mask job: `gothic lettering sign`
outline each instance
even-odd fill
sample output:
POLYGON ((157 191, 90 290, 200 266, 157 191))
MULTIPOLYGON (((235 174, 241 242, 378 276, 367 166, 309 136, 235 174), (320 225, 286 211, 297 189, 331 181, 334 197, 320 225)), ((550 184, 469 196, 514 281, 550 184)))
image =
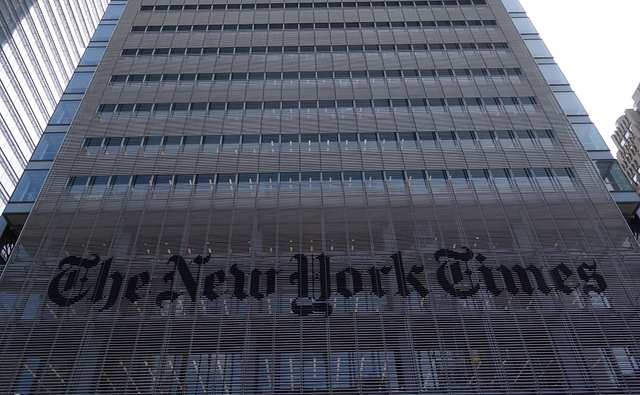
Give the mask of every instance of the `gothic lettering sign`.
MULTIPOLYGON (((302 316, 317 314, 329 316, 333 310, 330 298, 338 296, 348 299, 365 292, 380 298, 391 293, 404 299, 412 295, 427 297, 432 291, 425 282, 425 266, 404 265, 403 254, 399 251, 387 257, 388 265, 371 267, 365 270, 348 267, 332 268, 331 257, 323 253, 319 255, 295 254, 289 258, 296 270, 288 274, 273 268, 263 270, 256 268, 249 271, 233 263, 226 271, 217 267, 211 256, 199 256, 190 260, 177 254, 168 259, 168 270, 156 281, 162 282, 164 290, 152 295, 146 296, 153 278, 147 269, 126 277, 120 272, 112 269, 113 258, 102 259, 97 255, 87 258, 71 256, 59 262, 58 271, 48 286, 48 297, 55 304, 66 307, 84 300, 99 306, 100 311, 110 310, 119 299, 133 303, 152 296, 159 308, 180 298, 187 298, 194 302, 201 298, 213 301, 226 294, 238 300, 254 299, 260 300, 276 292, 277 277, 284 276, 288 284, 298 290, 290 303, 290 312, 302 316), (389 288, 389 281, 396 286, 389 288)), ((594 292, 600 294, 608 288, 596 262, 583 263, 576 267, 561 263, 548 269, 529 264, 516 264, 510 267, 503 265, 492 267, 486 264, 486 257, 465 247, 462 252, 442 248, 434 253, 436 281, 440 290, 454 298, 467 299, 473 297, 483 290, 495 296, 503 294, 518 295, 550 294, 554 290, 569 295, 576 291, 587 294, 594 292)))

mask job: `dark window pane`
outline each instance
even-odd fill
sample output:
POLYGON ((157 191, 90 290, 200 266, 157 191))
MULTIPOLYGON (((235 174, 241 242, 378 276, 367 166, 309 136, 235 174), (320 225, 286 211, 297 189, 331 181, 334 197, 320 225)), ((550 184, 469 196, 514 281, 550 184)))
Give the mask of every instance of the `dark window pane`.
POLYGON ((359 171, 345 171, 343 172, 344 178, 344 182, 361 181, 362 179, 362 173, 359 171))
POLYGON ((382 141, 396 141, 396 134, 392 132, 382 132, 380 133, 379 134, 379 140, 382 141))
POLYGON ((340 141, 344 142, 348 142, 357 141, 357 134, 355 133, 340 133, 340 141))
POLYGON ((220 144, 220 136, 216 135, 210 135, 206 136, 203 136, 203 144, 211 145, 215 145, 220 144))
POLYGON ((206 111, 208 106, 208 103, 206 102, 193 102, 195 103, 191 103, 191 111, 206 111))
POLYGON ((154 110, 158 112, 165 112, 170 111, 171 105, 171 103, 156 103, 155 106, 154 110))
POLYGON ((239 101, 235 101, 233 102, 228 102, 227 105, 227 109, 230 110, 240 110, 244 109, 244 102, 239 101))
POLYGON ((239 144, 241 135, 225 135, 223 136, 222 137, 222 143, 223 145, 228 144, 239 144))
POLYGON ((142 112, 148 112, 152 110, 153 106, 153 104, 151 103, 137 103, 136 106, 135 111, 142 112))
POLYGON ((398 135, 400 141, 411 140, 416 140, 416 134, 412 132, 399 132, 398 135))
POLYGON ((190 103, 174 103, 173 106, 172 110, 175 111, 187 111, 189 108, 190 103))
POLYGON ((200 81, 211 81, 213 77, 213 73, 198 73, 197 76, 197 80, 200 81))
POLYGON ((242 138, 242 143, 245 144, 256 144, 260 143, 260 135, 243 135, 242 138))
POLYGON ((278 144, 280 141, 280 135, 275 134, 272 134, 268 135, 262 135, 262 143, 265 144, 278 144))
POLYGON ((335 101, 331 100, 319 100, 319 108, 335 108, 335 101))
POLYGON ((300 141, 303 143, 316 142, 320 141, 318 139, 318 134, 301 134, 300 137, 300 141))

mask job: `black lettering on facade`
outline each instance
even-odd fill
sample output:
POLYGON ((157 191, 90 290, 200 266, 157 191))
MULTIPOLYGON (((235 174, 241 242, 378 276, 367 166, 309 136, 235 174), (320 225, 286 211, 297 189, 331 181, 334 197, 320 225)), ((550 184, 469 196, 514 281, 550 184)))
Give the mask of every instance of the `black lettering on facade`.
MULTIPOLYGON (((156 298, 156 306, 163 307, 164 302, 171 302, 177 299, 181 294, 172 290, 167 290, 169 291, 164 291, 158 294, 156 298)), ((164 283, 171 283, 171 288, 173 288, 173 281, 175 274, 175 270, 164 275, 163 278, 164 283)))
MULTIPOLYGON (((298 263, 298 271, 290 275, 289 280, 292 285, 297 285, 298 291, 298 297, 293 300, 291 304, 291 311, 295 314, 302 316, 307 316, 314 313, 322 313, 327 316, 331 314, 332 306, 324 301, 329 299, 322 299, 317 299, 320 301, 314 301, 315 295, 310 298, 309 291, 309 264, 307 256, 303 254, 296 254, 291 260, 295 259, 298 263)), ((320 271, 329 269, 329 262, 328 257, 322 256, 320 271)), ((330 294, 330 284, 326 278, 325 286, 329 287, 323 290, 330 294)), ((321 284, 321 295, 323 286, 321 284)), ((325 276, 329 273, 325 271, 325 276)))
MULTIPOLYGON (((580 283, 568 281, 575 273, 563 262, 548 271, 532 265, 516 264, 510 268, 504 265, 492 268, 485 264, 486 258, 481 254, 475 255, 466 247, 462 253, 446 249, 439 250, 433 255, 439 265, 436 271, 436 279, 443 290, 453 297, 466 299, 475 295, 483 283, 486 290, 496 297, 506 291, 512 295, 524 294, 533 295, 537 290, 546 295, 552 292, 547 282, 548 275, 559 292, 571 295, 576 288, 586 293, 592 292, 603 293, 608 286, 602 274, 598 273, 596 261, 591 264, 583 263, 576 270, 580 283), (475 276, 480 275, 482 283, 475 283, 475 276)), ((297 261, 297 270, 289 276, 289 282, 297 288, 297 296, 291 301, 291 312, 303 316, 318 313, 328 316, 332 313, 332 304, 328 302, 336 295, 349 299, 365 289, 363 276, 368 273, 370 281, 370 293, 380 298, 392 291, 384 286, 383 276, 394 270, 398 295, 407 298, 413 291, 424 298, 429 292, 418 275, 424 272, 425 267, 414 265, 408 271, 404 266, 402 252, 392 254, 393 266, 373 266, 362 272, 350 266, 335 272, 335 289, 332 289, 331 257, 324 254, 308 257, 303 254, 296 254, 290 259, 297 261)), ((99 256, 95 255, 87 259, 71 255, 58 263, 59 272, 51 281, 47 290, 49 299, 58 306, 66 307, 86 298, 94 304, 103 306, 98 311, 104 311, 114 306, 120 297, 134 304, 147 296, 140 290, 150 284, 152 279, 149 271, 145 271, 126 279, 117 271, 111 271, 113 258, 101 262, 99 256)), ((202 273, 211 256, 198 256, 188 264, 181 255, 174 255, 166 262, 173 265, 173 269, 162 277, 163 282, 169 285, 169 289, 156 295, 155 302, 160 307, 181 297, 188 295, 193 302, 197 301, 200 276, 204 276, 202 296, 213 302, 228 291, 241 302, 249 297, 260 300, 276 292, 278 270, 271 268, 264 270, 255 268, 246 274, 237 264, 230 265, 228 274, 222 268, 212 273, 202 273), (195 273, 193 264, 199 265, 195 273)))
POLYGON ((291 260, 295 259, 298 264, 298 271, 291 274, 289 278, 291 285, 297 285, 298 289, 298 298, 308 298, 309 281, 308 276, 308 261, 307 257, 303 254, 296 254, 291 260))
POLYGON ((276 276, 277 272, 275 269, 271 268, 264 273, 257 269, 253 269, 250 274, 250 290, 249 295, 259 300, 270 294, 275 293, 276 281, 276 276), (260 292, 260 279, 262 274, 266 274, 266 290, 264 294, 260 292))
POLYGON ((120 293, 120 291, 124 278, 117 270, 109 276, 112 281, 112 286, 108 295, 107 301, 103 307, 98 311, 103 311, 108 309, 112 307, 116 302, 120 293))
POLYGON ((351 267, 344 269, 336 274, 337 292, 346 298, 349 298, 359 292, 363 291, 363 283, 362 274, 357 270, 351 267), (349 289, 347 278, 347 273, 351 279, 352 288, 349 289))
POLYGON ((92 298, 92 302, 95 303, 101 301, 103 297, 103 294, 107 279, 109 278, 109 273, 111 266, 112 258, 108 258, 102 265, 98 277, 96 288, 93 294, 92 298))
MULTIPOLYGON (((193 276, 186 262, 182 256, 178 255, 173 255, 168 261, 168 263, 174 263, 174 269, 170 272, 164 275, 163 280, 166 283, 171 283, 170 290, 162 292, 156 297, 156 305, 162 307, 164 301, 175 301, 182 293, 173 290, 177 287, 175 278, 176 271, 177 271, 192 301, 195 302, 197 295, 197 281, 193 276)), ((210 255, 206 257, 198 256, 191 263, 204 264, 208 262, 210 258, 210 255)))
POLYGON ((483 264, 477 269, 483 276, 484 281, 487 288, 487 291, 491 292, 494 296, 498 296, 502 293, 503 289, 498 288, 495 279, 493 275, 493 269, 489 268, 483 264))
POLYGON ((587 294, 591 292, 601 293, 607 289, 607 285, 602 275, 596 273, 597 265, 594 261, 592 265, 584 263, 578 267, 577 271, 579 276, 586 283, 583 287, 583 292, 587 294), (593 280, 596 284, 591 284, 593 280))
MULTIPOLYGON (((498 266, 497 271, 501 273, 502 279, 507 291, 512 295, 516 295, 520 290, 529 295, 533 295, 535 290, 529 276, 528 272, 532 273, 536 282, 537 289, 546 295, 551 291, 547 285, 541 270, 531 264, 527 269, 517 264, 510 269, 504 265, 498 266), (516 277, 520 285, 519 289, 516 283, 516 277), (516 275, 514 278, 514 272, 516 275)), ((483 279, 487 288, 487 291, 491 292, 494 296, 499 296, 505 289, 499 288, 494 277, 492 269, 482 264, 477 270, 483 275, 483 279)))
POLYGON ((130 302, 134 303, 142 298, 136 291, 141 288, 150 283, 150 276, 148 270, 141 273, 132 277, 128 280, 125 292, 125 296, 130 302), (138 284, 138 280, 140 280, 140 284, 138 284))
POLYGON ((557 288, 561 291, 568 295, 570 295, 574 290, 565 284, 566 280, 574 273, 563 263, 560 264, 551 270, 552 277, 557 288))
POLYGON ((546 283, 546 282, 543 275, 542 270, 532 264, 527 267, 527 270, 533 274, 536 281, 537 286, 538 290, 545 294, 550 294, 551 290, 546 283))
POLYGON ((537 289, 544 294, 548 294, 551 291, 547 285, 541 270, 536 267, 530 264, 529 267, 525 268, 519 265, 515 265, 511 270, 516 273, 521 286, 523 292, 529 295, 533 295, 535 290, 529 276, 528 272, 533 273, 536 284, 537 289))
MULTIPOLYGON (((87 284, 89 278, 87 276, 88 270, 96 266, 100 261, 100 257, 96 254, 93 259, 86 259, 75 256, 68 257, 60 261, 58 268, 59 270, 68 265, 69 266, 53 278, 48 287, 48 295, 51 301, 56 304, 63 307, 69 306, 83 299, 91 291, 91 286, 87 284), (68 291, 75 291, 74 294, 68 295, 68 291), (79 280, 80 284, 76 284, 79 280), (61 289, 62 282, 64 284, 61 289), (75 289, 77 285, 79 289, 75 289), (66 280, 62 280, 66 277, 66 280)), ((103 271, 108 272, 108 267, 105 271, 104 265, 110 263, 112 259, 108 259, 103 265, 103 271)))
POLYGON ((465 247, 466 253, 460 253, 446 249, 441 249, 434 254, 435 261, 440 262, 440 258, 445 258, 444 261, 437 270, 437 280, 441 287, 450 295, 465 299, 474 295, 481 289, 479 284, 474 285, 471 277, 472 273, 468 266, 468 262, 473 258, 473 252, 465 247), (467 289, 459 289, 454 285, 461 283, 464 279, 466 273, 470 287, 467 289), (451 258, 455 261, 448 265, 451 276, 451 283, 446 276, 446 268, 451 258), (465 262, 465 270, 463 273, 460 261, 465 262))
POLYGON ((405 273, 401 252, 399 251, 391 256, 394 262, 394 266, 396 274, 396 278, 398 287, 398 294, 404 297, 408 296, 411 291, 407 288, 407 283, 413 287, 420 296, 425 297, 429 292, 423 284, 421 284, 418 278, 413 274, 419 274, 423 272, 424 268, 421 266, 414 266, 410 269, 408 274, 405 273))
POLYGON ((103 311, 109 309, 115 304, 120 293, 124 278, 117 270, 109 275, 109 270, 112 262, 112 258, 105 260, 102 266, 95 291, 92 300, 94 304, 102 300, 106 282, 108 278, 112 278, 111 287, 108 294, 106 304, 98 311, 103 311))
POLYGON ((321 293, 319 300, 324 301, 329 300, 332 292, 331 289, 331 282, 330 261, 330 257, 322 253, 317 258, 319 262, 320 285, 320 289, 321 293))
POLYGON ((513 274, 510 269, 503 265, 500 265, 497 269, 502 275, 507 291, 511 294, 514 295, 518 294, 519 290, 516 284, 513 274))
POLYGON ((387 292, 382 287, 381 274, 387 274, 391 271, 391 267, 386 266, 379 268, 374 266, 368 269, 371 280, 372 293, 380 298, 384 296, 387 292))
POLYGON ((245 299, 248 295, 244 292, 245 278, 245 273, 238 268, 237 264, 233 264, 230 268, 230 273, 234 278, 234 282, 233 295, 240 300, 245 299))
POLYGON ((203 296, 204 296, 211 301, 221 296, 221 292, 220 294, 214 291, 217 286, 222 284, 225 281, 226 277, 224 270, 219 270, 205 277, 204 283, 203 296))

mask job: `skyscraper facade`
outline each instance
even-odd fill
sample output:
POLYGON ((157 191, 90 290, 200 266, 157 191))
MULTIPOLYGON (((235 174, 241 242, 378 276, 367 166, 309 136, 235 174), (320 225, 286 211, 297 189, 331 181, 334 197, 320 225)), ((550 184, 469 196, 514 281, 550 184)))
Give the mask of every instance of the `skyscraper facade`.
POLYGON ((637 271, 639 247, 571 124, 587 118, 567 118, 563 104, 534 59, 537 43, 526 43, 521 34, 526 21, 513 21, 515 1, 483 0, 250 2, 129 0, 74 117, 63 125, 67 134, 0 282, 0 384, 7 393, 98 394, 204 394, 575 393, 638 393, 640 363, 637 271))
POLYGON ((80 2, 63 2, 2 0, 0 4, 0 103, 0 132, 3 140, 0 146, 0 210, 4 209, 62 94, 87 44, 94 33, 109 0, 95 0, 80 2))

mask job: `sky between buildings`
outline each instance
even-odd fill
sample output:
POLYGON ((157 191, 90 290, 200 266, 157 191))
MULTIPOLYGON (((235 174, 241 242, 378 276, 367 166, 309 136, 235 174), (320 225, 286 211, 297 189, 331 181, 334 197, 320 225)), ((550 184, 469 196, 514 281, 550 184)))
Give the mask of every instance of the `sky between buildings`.
POLYGON ((615 121, 623 114, 625 109, 634 106, 631 96, 640 82, 640 4, 640 0, 520 0, 537 29, 571 84, 592 119, 612 150, 617 151, 610 137, 615 129, 615 121))

